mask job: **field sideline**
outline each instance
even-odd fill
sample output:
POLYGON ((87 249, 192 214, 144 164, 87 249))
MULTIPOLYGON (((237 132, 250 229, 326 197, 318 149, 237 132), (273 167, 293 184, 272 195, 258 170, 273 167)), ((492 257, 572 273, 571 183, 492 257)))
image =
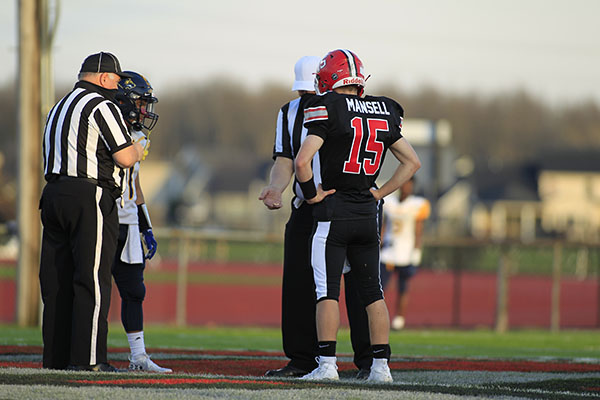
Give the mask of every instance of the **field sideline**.
MULTIPOLYGON (((157 399, 161 398, 308 399, 322 398, 339 399, 382 399, 402 398, 411 399, 498 398, 542 398, 553 399, 600 398, 600 344, 597 331, 568 331, 557 333, 542 331, 515 331, 499 334, 486 330, 461 331, 411 330, 391 333, 392 356, 390 363, 395 382, 390 385, 371 385, 355 380, 348 331, 341 330, 338 341, 340 381, 333 383, 311 383, 290 379, 270 380, 263 377, 265 369, 280 367, 285 363, 279 330, 267 328, 205 327, 180 329, 167 326, 147 326, 145 337, 149 352, 160 364, 174 369, 174 374, 162 375, 141 373, 99 374, 42 370, 41 365, 41 336, 39 328, 19 328, 12 325, 0 325, 0 399, 23 398, 136 398, 157 399)), ((109 336, 109 361, 120 368, 127 366, 127 342, 120 326, 111 324, 109 336)))

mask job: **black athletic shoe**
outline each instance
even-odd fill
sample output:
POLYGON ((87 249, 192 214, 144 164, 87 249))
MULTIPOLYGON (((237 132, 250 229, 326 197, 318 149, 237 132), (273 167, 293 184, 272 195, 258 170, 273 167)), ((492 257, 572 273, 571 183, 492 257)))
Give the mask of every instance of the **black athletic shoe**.
POLYGON ((265 376, 272 377, 300 377, 305 375, 309 373, 309 372, 300 369, 289 365, 287 365, 279 369, 268 370, 265 374, 265 376))
POLYGON ((107 363, 100 363, 95 365, 75 366, 71 365, 67 367, 67 370, 76 371, 81 371, 104 372, 124 372, 127 370, 119 369, 107 363))
POLYGON ((360 380, 367 380, 370 374, 370 369, 360 369, 357 374, 356 373, 355 379, 360 380))

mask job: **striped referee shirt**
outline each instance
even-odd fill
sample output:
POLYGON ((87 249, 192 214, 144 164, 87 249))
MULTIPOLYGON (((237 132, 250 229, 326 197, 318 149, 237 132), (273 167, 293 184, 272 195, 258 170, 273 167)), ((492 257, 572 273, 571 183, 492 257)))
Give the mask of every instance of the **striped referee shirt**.
POLYGON ((85 81, 79 81, 71 92, 61 99, 50 111, 47 118, 43 139, 44 171, 47 181, 51 174, 62 175, 81 178, 89 178, 97 180, 100 186, 114 187, 118 178, 122 174, 121 169, 113 162, 112 154, 132 144, 132 140, 118 106, 111 100, 112 95, 111 91, 85 81))
MULTIPOLYGON (((304 110, 312 97, 317 95, 311 94, 303 94, 302 96, 284 105, 279 111, 277 121, 276 133, 273 154, 273 160, 280 156, 294 160, 307 134, 307 129, 303 126, 304 118, 304 110)), ((315 185, 321 184, 319 153, 317 151, 312 164, 315 185)), ((302 191, 296 178, 292 188, 295 195, 304 201, 304 199, 302 191)))

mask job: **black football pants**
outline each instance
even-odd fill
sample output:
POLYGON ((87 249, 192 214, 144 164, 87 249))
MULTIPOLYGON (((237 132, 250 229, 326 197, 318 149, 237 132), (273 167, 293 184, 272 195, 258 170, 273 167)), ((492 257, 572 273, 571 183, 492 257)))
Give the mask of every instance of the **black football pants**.
MULTIPOLYGON (((125 332, 129 333, 143 331, 143 303, 146 292, 143 275, 145 267, 145 263, 132 264, 126 263, 121 260, 121 254, 128 238, 129 225, 121 224, 119 228, 119 234, 116 254, 112 269, 112 273, 121 298, 121 319, 125 332)), ((133 239, 139 240, 139 236, 133 239)))
POLYGON ((69 365, 84 366, 107 362, 107 319, 110 302, 111 284, 111 270, 117 242, 118 220, 115 198, 108 191, 88 182, 72 179, 49 183, 45 186, 40 203, 43 232, 39 278, 44 306, 42 329, 44 347, 43 352, 43 368, 64 369, 69 365))
MULTIPOLYGON (((313 228, 312 206, 303 202, 297 210, 292 203, 292 211, 285 228, 284 247, 284 260, 282 290, 282 328, 283 348, 286 355, 290 360, 289 365, 309 372, 318 366, 314 358, 318 355, 317 348, 316 317, 316 303, 313 274, 310 258, 310 240, 313 228)), ((345 275, 347 311, 350 325, 352 345, 354 352, 354 362, 358 368, 366 369, 370 368, 372 361, 372 353, 370 349, 370 345, 367 313, 357 294, 355 280, 351 272, 345 275)))
POLYGON ((365 305, 369 305, 373 302, 384 299, 380 281, 379 260, 379 236, 377 218, 371 218, 367 219, 322 221, 318 221, 316 228, 311 241, 312 251, 312 263, 316 288, 317 300, 328 299, 338 300, 340 292, 340 281, 345 262, 348 261, 354 274, 360 297, 365 305))

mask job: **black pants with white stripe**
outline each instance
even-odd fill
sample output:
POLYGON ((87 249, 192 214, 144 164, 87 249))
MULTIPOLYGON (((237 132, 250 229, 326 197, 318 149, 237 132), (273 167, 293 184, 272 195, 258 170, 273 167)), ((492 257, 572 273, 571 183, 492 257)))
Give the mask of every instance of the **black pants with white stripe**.
POLYGON ((108 325, 107 321, 111 290, 111 266, 114 260, 119 226, 115 198, 107 190, 88 182, 71 179, 48 183, 44 188, 40 204, 43 232, 39 278, 44 306, 42 332, 44 345, 43 368, 62 369, 69 365, 84 366, 107 362, 107 339, 108 325))
POLYGON ((383 293, 380 281, 379 262, 379 232, 377 218, 368 219, 318 221, 311 240, 312 262, 317 297, 317 301, 328 299, 338 300, 340 292, 340 283, 345 261, 349 262, 356 281, 356 286, 361 300, 366 307, 376 301, 383 299, 383 293))
MULTIPOLYGON (((285 230, 283 279, 282 286, 282 330, 283 348, 286 355, 290 360, 289 365, 309 372, 318 366, 314 358, 318 355, 317 347, 315 287, 313 277, 313 271, 310 260, 310 239, 313 228, 313 207, 305 202, 297 209, 292 205, 292 212, 285 230)), ((354 352, 354 364, 361 369, 369 369, 372 362, 367 315, 363 304, 357 296, 354 272, 345 274, 345 290, 347 309, 351 332, 351 339, 354 352)))

